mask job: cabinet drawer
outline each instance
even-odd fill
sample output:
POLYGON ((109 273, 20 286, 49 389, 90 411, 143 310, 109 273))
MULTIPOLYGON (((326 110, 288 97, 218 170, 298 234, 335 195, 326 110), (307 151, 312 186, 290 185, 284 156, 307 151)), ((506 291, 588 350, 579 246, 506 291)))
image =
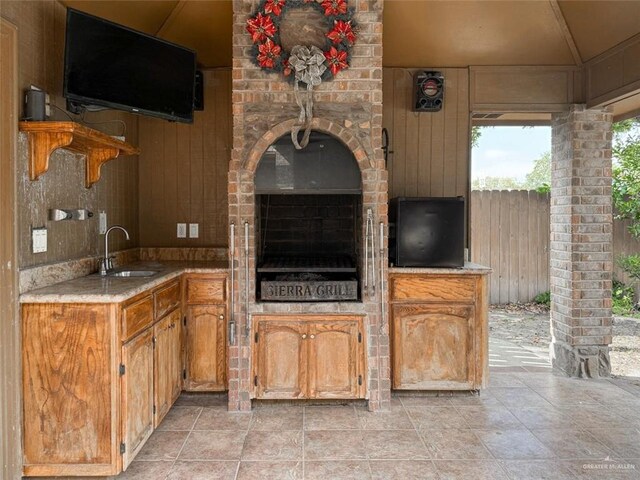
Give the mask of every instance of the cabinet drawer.
POLYGON ((153 300, 151 296, 147 296, 137 302, 127 306, 122 309, 123 334, 123 340, 126 341, 134 336, 141 331, 150 326, 153 322, 154 315, 153 314, 153 300))
POLYGON ((186 300, 188 304, 205 304, 222 303, 226 301, 226 278, 186 278, 186 300))
POLYGON ((473 302, 475 298, 476 281, 475 277, 459 276, 439 276, 403 275, 390 277, 390 285, 391 301, 432 301, 436 302, 445 301, 452 301, 473 302))
POLYGON ((180 303, 180 283, 177 281, 159 290, 154 293, 155 305, 155 318, 158 319, 162 317, 167 313, 175 308, 180 303))

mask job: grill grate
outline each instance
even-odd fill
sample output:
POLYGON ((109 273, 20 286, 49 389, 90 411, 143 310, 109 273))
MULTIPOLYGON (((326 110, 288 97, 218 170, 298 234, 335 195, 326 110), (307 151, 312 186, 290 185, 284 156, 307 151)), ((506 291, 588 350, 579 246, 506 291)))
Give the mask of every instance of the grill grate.
POLYGON ((315 257, 289 257, 284 256, 280 257, 272 257, 265 259, 257 271, 261 273, 315 272, 339 273, 340 272, 355 272, 356 269, 351 258, 347 256, 323 257, 319 256, 315 257))

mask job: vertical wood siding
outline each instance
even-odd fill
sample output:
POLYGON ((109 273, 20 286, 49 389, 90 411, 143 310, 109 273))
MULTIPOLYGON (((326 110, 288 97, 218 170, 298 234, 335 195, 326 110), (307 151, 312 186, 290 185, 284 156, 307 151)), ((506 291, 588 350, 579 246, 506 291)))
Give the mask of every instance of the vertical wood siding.
MULTIPOLYGON (((471 227, 471 261, 491 267, 493 271, 490 277, 490 304, 530 301, 538 294, 549 290, 549 251, 550 229, 549 196, 532 191, 474 191, 471 195, 470 213, 471 227)), ((615 259, 621 254, 640 253, 640 242, 632 237, 627 230, 628 222, 615 220, 613 225, 614 239, 613 250, 615 259)), ((628 283, 630 278, 614 263, 614 278, 628 283)))
POLYGON ((227 246, 227 174, 231 142, 231 69, 217 69, 204 71, 204 90, 205 111, 195 112, 193 124, 181 124, 145 117, 139 118, 140 153, 139 178, 139 200, 140 242, 142 247, 180 247, 227 246), (199 223, 199 239, 176 239, 176 224, 178 223, 199 223))
POLYGON ((452 196, 463 196, 468 199, 470 148, 469 80, 467 68, 438 68, 420 69, 384 68, 383 73, 383 125, 389 132, 391 154, 388 161, 389 179, 389 198, 400 196, 431 196, 435 197, 452 196), (413 79, 416 72, 422 70, 436 70, 443 73, 445 80, 444 106, 440 112, 412 112, 413 97, 413 79))

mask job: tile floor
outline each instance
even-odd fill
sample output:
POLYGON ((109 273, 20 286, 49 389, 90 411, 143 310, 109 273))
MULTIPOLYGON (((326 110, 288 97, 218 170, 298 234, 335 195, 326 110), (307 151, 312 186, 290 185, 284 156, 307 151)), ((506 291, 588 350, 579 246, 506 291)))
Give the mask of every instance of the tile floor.
POLYGON ((452 479, 491 480, 640 479, 640 387, 625 381, 587 381, 566 378, 553 372, 544 358, 507 342, 491 342, 491 386, 479 396, 466 395, 430 397, 394 396, 390 412, 369 413, 362 405, 325 406, 257 405, 251 413, 226 412, 226 399, 222 396, 183 394, 129 468, 118 480, 193 480, 231 480, 362 479, 375 480, 452 479))

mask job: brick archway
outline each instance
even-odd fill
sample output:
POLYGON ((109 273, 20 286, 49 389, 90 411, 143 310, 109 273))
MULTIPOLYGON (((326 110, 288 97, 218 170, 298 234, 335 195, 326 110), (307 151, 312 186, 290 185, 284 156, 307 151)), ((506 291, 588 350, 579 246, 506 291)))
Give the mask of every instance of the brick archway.
MULTIPOLYGON (((362 145, 358 140, 350 131, 334 122, 320 118, 313 118, 311 124, 311 129, 332 135, 341 141, 345 146, 351 150, 357 162, 361 172, 374 166, 362 145)), ((280 123, 274 126, 259 139, 250 150, 242 165, 242 169, 255 174, 259 161, 264 153, 278 138, 291 132, 298 120, 292 119, 280 123)))

